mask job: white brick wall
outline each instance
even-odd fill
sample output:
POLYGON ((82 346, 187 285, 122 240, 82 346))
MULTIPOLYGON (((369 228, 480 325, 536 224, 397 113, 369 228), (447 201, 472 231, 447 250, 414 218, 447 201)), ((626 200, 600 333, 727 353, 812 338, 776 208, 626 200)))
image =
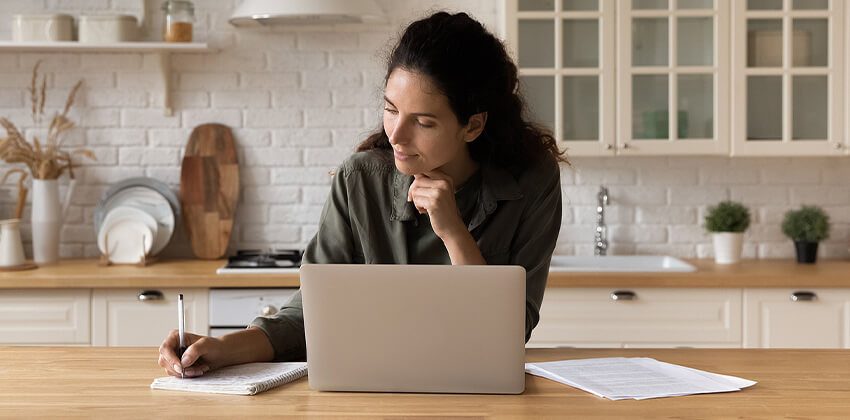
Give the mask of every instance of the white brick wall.
MULTIPOLYGON (((196 5, 196 40, 210 42, 220 50, 209 54, 174 54, 172 58, 175 116, 163 116, 161 83, 153 54, 0 53, 0 115, 11 119, 29 135, 43 133, 43 129, 33 129, 25 97, 33 64, 40 59, 49 89, 48 102, 53 109, 63 106, 67 92, 79 78, 85 80, 72 115, 80 127, 67 133, 65 144, 93 149, 99 159, 77 171, 79 183, 62 236, 61 254, 65 257, 95 256, 93 210, 103 191, 114 181, 131 176, 151 176, 179 189, 180 158, 192 127, 208 121, 229 124, 239 145, 242 191, 230 248, 302 247, 312 237, 331 181, 330 173, 378 123, 384 55, 404 24, 441 8, 469 12, 498 34, 504 29, 499 21, 501 2, 496 0, 378 0, 389 16, 388 22, 375 25, 257 29, 235 29, 226 22, 237 0, 198 0, 196 5)), ((832 238, 822 245, 821 257, 846 257, 850 231, 850 166, 845 159, 809 158, 637 157, 629 158, 573 158, 574 168, 562 168, 563 221, 557 254, 591 254, 596 216, 596 194, 600 183, 609 186, 610 200, 606 215, 611 254, 662 253, 685 257, 712 258, 711 240, 701 227, 707 206, 728 198, 741 201, 750 207, 754 223, 745 236, 745 258, 785 258, 793 256, 793 247, 778 228, 784 212, 801 204, 821 204, 833 219, 832 238)), ((138 13, 138 0, 0 0, 0 39, 10 39, 11 14, 26 12, 64 12, 76 15, 95 12, 138 13)), ((142 37, 157 40, 162 20, 157 5, 142 37)), ((167 255, 191 255, 182 231, 165 251, 167 255)), ((15 195, 13 186, 0 186, 0 211, 11 212, 15 195)), ((24 239, 30 240, 26 213, 24 239)))

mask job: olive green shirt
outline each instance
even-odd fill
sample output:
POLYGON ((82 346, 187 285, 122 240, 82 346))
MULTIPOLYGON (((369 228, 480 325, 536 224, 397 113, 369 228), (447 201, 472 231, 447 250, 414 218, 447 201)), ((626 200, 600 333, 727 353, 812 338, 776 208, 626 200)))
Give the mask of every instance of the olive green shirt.
MULTIPOLYGON (((414 178, 397 171, 390 150, 372 150, 353 154, 338 169, 334 177, 330 194, 323 209, 317 232, 305 250, 302 263, 345 264, 451 264, 447 250, 431 228, 427 214, 419 214, 412 202, 407 202, 407 192, 414 178)), ((559 168, 554 158, 547 158, 515 177, 505 170, 486 163, 456 191, 455 198, 462 218, 489 265, 521 265, 526 271, 526 342, 539 320, 539 312, 547 279, 549 266, 560 228, 562 210, 559 168)), ((275 351, 275 361, 304 360, 306 356, 301 295, 299 290, 274 316, 255 318, 250 325, 262 329, 270 339, 275 351)))

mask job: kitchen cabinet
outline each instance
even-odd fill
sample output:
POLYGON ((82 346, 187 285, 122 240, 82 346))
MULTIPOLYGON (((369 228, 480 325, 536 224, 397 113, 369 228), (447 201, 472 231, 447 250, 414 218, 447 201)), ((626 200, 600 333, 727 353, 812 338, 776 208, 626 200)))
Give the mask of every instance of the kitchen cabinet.
POLYGON ((92 296, 92 346, 159 346, 170 331, 177 328, 177 294, 183 292, 185 313, 186 331, 207 336, 209 323, 208 296, 208 289, 160 289, 150 290, 128 289, 94 289, 92 296))
POLYGON ((506 29, 509 48, 518 64, 520 84, 533 119, 553 132, 561 147, 566 147, 571 155, 615 155, 615 115, 616 41, 614 28, 616 23, 615 0, 554 0, 550 1, 520 0, 507 0, 506 29))
POLYGON ((638 347, 642 346, 665 347, 687 346, 692 347, 741 347, 742 337, 742 291, 736 288, 700 289, 668 288, 636 288, 624 289, 602 288, 550 288, 545 292, 540 314, 540 321, 528 343, 528 347, 638 347))
POLYGON ((0 291, 0 343, 20 345, 88 345, 90 341, 90 309, 91 289, 8 289, 0 291))
POLYGON ((618 2, 618 130, 618 154, 635 155, 729 154, 728 132, 729 118, 726 105, 729 100, 729 1, 656 1, 630 1, 618 2))
POLYGON ((850 121, 846 99, 850 96, 848 55, 843 51, 849 35, 844 33, 850 14, 845 1, 766 0, 509 0, 506 4, 506 39, 519 68, 521 86, 534 119, 552 129, 560 144, 573 156, 654 155, 809 156, 850 156, 850 121))
POLYGON ((783 156, 826 156, 847 155, 849 144, 845 138, 845 61, 844 51, 845 1, 799 1, 751 0, 734 2, 733 52, 734 96, 732 104, 732 155, 783 156))
POLYGON ((507 2, 507 42, 516 53, 521 85, 534 118, 552 130, 562 146, 572 155, 632 155, 729 154, 729 56, 729 37, 730 5, 728 1, 670 1, 556 0, 552 1, 512 0, 507 2))
POLYGON ((744 293, 745 321, 744 348, 850 348, 850 290, 846 289, 746 289, 744 293))

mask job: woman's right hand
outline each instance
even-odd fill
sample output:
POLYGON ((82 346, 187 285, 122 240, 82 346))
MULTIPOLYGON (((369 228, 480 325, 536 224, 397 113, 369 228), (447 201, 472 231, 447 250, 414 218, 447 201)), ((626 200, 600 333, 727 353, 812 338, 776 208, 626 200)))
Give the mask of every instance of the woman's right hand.
POLYGON ((183 334, 188 346, 181 359, 177 356, 176 350, 179 346, 179 330, 172 330, 159 348, 159 365, 163 367, 170 376, 182 377, 181 369, 186 377, 195 377, 203 375, 207 371, 221 367, 227 354, 226 345, 220 339, 188 333, 183 334))

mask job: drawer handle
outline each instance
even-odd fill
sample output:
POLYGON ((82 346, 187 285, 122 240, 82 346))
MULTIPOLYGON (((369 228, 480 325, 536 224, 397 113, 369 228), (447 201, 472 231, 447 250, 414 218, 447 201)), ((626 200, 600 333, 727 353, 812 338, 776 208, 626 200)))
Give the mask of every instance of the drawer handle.
POLYGON ((270 316, 275 314, 279 311, 273 306, 271 305, 267 305, 262 308, 262 315, 265 316, 270 316))
POLYGON ((138 301, 156 301, 165 299, 163 293, 157 290, 146 290, 141 292, 138 296, 138 301))
POLYGON ((791 300, 795 302, 802 301, 813 301, 818 299, 816 293, 807 291, 800 291, 792 293, 791 300))
POLYGON ((615 301, 632 301, 637 299, 636 293, 629 291, 614 291, 611 295, 611 299, 615 301))

